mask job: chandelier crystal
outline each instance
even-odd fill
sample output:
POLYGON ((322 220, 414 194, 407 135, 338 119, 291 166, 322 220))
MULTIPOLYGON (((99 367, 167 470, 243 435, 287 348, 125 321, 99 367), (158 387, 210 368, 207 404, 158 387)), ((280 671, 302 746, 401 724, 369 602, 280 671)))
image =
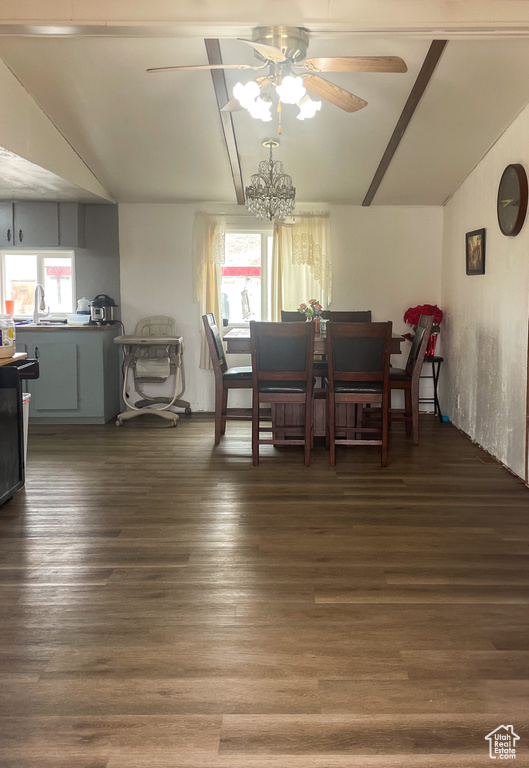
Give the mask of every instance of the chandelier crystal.
POLYGON ((269 161, 260 161, 257 173, 251 176, 251 184, 245 189, 247 209, 259 219, 266 219, 270 221, 277 219, 282 221, 292 215, 295 205, 295 189, 292 184, 292 178, 288 175, 283 173, 283 166, 281 162, 273 160, 272 149, 280 144, 276 140, 266 140, 262 145, 270 148, 269 161))

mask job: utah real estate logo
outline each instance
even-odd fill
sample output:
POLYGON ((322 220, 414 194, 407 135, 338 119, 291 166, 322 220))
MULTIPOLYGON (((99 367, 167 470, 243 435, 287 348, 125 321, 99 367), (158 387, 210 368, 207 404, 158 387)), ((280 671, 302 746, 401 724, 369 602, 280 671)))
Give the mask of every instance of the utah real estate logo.
POLYGON ((516 748, 515 743, 520 737, 515 734, 512 725, 501 725, 484 737, 489 743, 489 757, 492 759, 501 759, 508 760, 516 758, 516 748))

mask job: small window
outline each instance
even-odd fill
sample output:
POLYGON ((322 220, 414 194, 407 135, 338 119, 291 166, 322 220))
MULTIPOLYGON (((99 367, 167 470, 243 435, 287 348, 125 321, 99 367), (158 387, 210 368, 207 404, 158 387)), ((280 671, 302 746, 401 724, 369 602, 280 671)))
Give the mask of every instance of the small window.
POLYGON ((269 269, 272 238, 270 232, 242 231, 226 232, 225 253, 225 261, 221 271, 221 293, 223 326, 243 326, 251 320, 266 320, 269 316, 269 269))
POLYGON ((55 315, 66 315, 74 311, 75 296, 74 281, 74 253, 70 251, 21 253, 17 251, 0 252, 2 271, 1 297, 3 310, 5 300, 14 299, 14 313, 16 317, 24 318, 33 316, 35 287, 40 283, 44 289, 44 300, 48 311, 55 315))

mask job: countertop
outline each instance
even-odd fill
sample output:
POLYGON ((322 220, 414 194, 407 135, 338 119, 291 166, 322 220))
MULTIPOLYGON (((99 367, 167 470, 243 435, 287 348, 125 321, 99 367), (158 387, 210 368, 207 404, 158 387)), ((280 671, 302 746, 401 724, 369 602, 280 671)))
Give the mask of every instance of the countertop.
POLYGON ((27 358, 27 353, 23 352, 19 352, 21 353, 15 353, 15 355, 11 357, 7 358, 0 358, 0 366, 3 366, 18 360, 25 359, 27 358))
POLYGON ((16 326, 16 334, 22 334, 25 332, 50 332, 57 332, 80 331, 86 332, 101 331, 105 332, 110 330, 121 329, 120 323, 116 323, 101 325, 78 325, 80 326, 58 323, 60 324, 47 325, 44 323, 37 324, 24 324, 16 326))

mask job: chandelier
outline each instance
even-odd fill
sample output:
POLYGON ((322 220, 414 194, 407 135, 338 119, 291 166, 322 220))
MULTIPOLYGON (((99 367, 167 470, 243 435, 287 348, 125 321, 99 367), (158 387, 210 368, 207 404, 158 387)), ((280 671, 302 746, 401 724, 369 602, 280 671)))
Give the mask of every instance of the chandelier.
POLYGON ((295 189, 292 185, 292 180, 290 176, 283 173, 283 166, 281 162, 273 160, 273 148, 279 147, 279 142, 272 140, 265 140, 262 145, 270 149, 269 161, 260 161, 257 173, 251 176, 251 185, 246 188, 246 208, 259 219, 266 219, 270 221, 277 219, 282 221, 293 213, 295 205, 295 189))

